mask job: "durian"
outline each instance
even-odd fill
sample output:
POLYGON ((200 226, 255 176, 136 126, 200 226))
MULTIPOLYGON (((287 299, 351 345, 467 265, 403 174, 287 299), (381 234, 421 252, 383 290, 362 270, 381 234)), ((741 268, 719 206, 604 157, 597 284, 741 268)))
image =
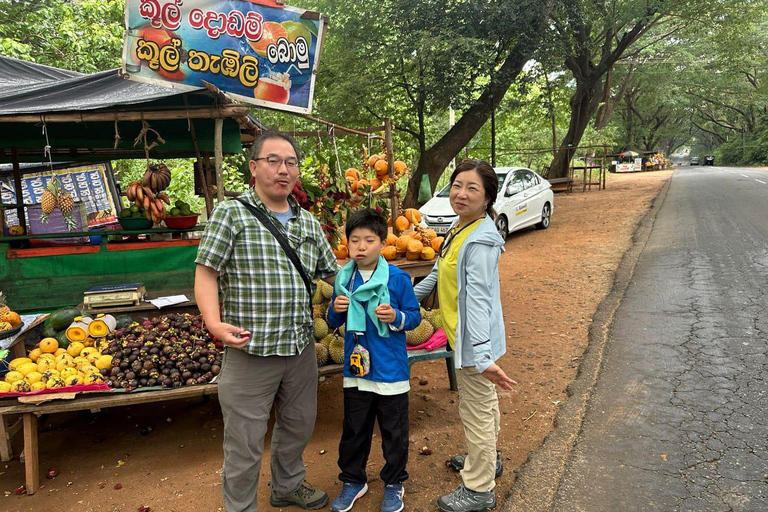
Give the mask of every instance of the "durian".
POLYGON ((322 366, 328 363, 329 357, 329 351, 327 347, 321 343, 316 342, 316 353, 317 363, 318 367, 322 366))
POLYGON ((342 364, 344 359, 344 339, 338 336, 334 336, 331 342, 329 347, 329 351, 330 357, 333 362, 337 364, 342 364))
POLYGON ((329 331, 329 328, 326 322, 321 318, 316 318, 312 321, 314 322, 314 337, 317 339, 321 339, 328 335, 329 331))
POLYGON ((427 319, 422 319, 421 323, 414 330, 406 331, 406 344, 410 346, 415 346, 426 342, 433 335, 435 330, 432 324, 427 319))

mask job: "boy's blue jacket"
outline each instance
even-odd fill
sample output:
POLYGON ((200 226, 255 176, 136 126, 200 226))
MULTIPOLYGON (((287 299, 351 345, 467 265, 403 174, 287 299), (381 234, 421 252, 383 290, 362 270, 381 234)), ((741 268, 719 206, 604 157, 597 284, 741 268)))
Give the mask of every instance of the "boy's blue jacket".
MULTIPOLYGON (((415 329, 421 321, 419 304, 414 293, 410 275, 389 263, 389 275, 388 288, 390 295, 390 304, 396 312, 396 319, 392 326, 399 327, 402 320, 402 315, 406 315, 403 331, 389 331, 389 338, 380 338, 371 319, 366 316, 366 333, 358 338, 358 343, 369 351, 371 362, 370 373, 363 378, 378 382, 396 382, 410 380, 405 338, 405 331, 415 329)), ((345 329, 344 360, 344 377, 356 377, 349 372, 349 359, 355 344, 354 335, 345 329)), ((328 323, 331 328, 337 328, 346 322, 346 313, 338 314, 330 307, 327 314, 328 323)), ((355 268, 353 291, 363 284, 362 278, 355 268)), ((336 300, 336 293, 334 292, 331 304, 336 300)))

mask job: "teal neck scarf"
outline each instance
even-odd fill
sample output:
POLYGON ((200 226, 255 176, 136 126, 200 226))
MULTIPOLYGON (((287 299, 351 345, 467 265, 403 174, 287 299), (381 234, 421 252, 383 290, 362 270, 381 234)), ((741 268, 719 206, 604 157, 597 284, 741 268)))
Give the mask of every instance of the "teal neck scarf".
POLYGON ((388 290, 389 270, 389 263, 380 255, 377 266, 371 278, 351 293, 347 288, 357 270, 357 264, 352 260, 338 272, 335 281, 335 291, 337 296, 347 296, 350 300, 349 309, 347 313, 347 330, 362 332, 366 331, 366 313, 377 329, 379 337, 389 337, 389 329, 387 324, 378 320, 375 313, 375 308, 382 304, 390 304, 390 295, 388 290), (363 308, 362 302, 367 302, 367 308, 363 308))

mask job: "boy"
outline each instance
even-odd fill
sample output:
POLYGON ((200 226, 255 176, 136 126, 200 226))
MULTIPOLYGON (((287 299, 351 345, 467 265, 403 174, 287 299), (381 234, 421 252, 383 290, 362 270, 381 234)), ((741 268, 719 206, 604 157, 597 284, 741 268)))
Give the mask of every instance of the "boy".
POLYGON ((421 320, 419 306, 408 274, 387 262, 380 254, 385 245, 387 226, 385 218, 373 209, 363 209, 350 216, 346 225, 350 261, 337 275, 327 322, 335 329, 346 322, 344 350, 344 421, 338 461, 343 489, 331 506, 333 512, 346 512, 352 509, 355 501, 368 491, 366 466, 371 447, 374 423, 378 418, 385 464, 380 474, 385 486, 381 512, 398 512, 403 510, 403 481, 409 478, 406 469, 409 443, 408 412, 409 371, 404 331, 416 328, 421 320), (351 365, 350 358, 366 351, 369 356, 369 364, 351 365))

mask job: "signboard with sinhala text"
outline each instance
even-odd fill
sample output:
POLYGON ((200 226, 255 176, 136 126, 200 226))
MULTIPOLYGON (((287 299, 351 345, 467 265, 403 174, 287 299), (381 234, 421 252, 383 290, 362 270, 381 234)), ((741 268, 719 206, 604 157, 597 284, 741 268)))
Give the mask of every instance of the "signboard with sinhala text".
POLYGON ((132 79, 164 86, 191 90, 204 87, 204 80, 242 102, 291 112, 310 113, 319 58, 324 35, 325 19, 318 13, 288 6, 266 6, 246 0, 126 0, 126 31, 123 49, 123 72, 132 79))

